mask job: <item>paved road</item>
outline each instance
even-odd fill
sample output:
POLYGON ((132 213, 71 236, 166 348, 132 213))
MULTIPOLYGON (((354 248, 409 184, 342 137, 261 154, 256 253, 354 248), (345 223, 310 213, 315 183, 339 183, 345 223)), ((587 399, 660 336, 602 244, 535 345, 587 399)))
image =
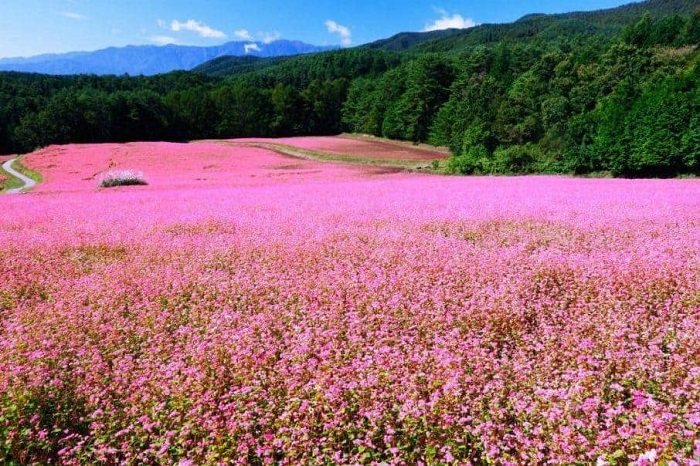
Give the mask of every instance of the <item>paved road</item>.
POLYGON ((5 162, 2 166, 4 170, 21 180, 24 184, 23 186, 13 189, 7 191, 8 194, 16 194, 29 189, 35 186, 36 182, 30 178, 15 170, 12 166, 16 158, 15 159, 11 159, 5 162))

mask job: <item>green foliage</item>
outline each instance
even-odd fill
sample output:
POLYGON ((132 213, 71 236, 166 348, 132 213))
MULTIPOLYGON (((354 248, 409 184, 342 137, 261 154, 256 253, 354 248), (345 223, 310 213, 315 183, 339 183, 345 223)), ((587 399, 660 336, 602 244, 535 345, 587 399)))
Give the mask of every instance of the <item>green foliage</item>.
POLYGON ((406 81, 405 65, 389 71, 377 79, 364 78, 359 81, 355 80, 350 86, 347 99, 342 109, 342 120, 346 124, 346 128, 352 132, 371 134, 376 136, 389 135, 399 138, 402 130, 398 121, 398 115, 395 107, 406 89, 406 81))
POLYGON ((532 143, 528 143, 523 145, 516 145, 504 148, 497 148, 493 155, 493 160, 491 163, 491 171, 495 173, 512 174, 530 174, 545 171, 543 165, 544 154, 540 147, 532 143))
POLYGON ((454 78, 454 70, 449 62, 435 55, 424 55, 408 63, 405 67, 406 77, 405 90, 397 100, 390 107, 383 126, 383 134, 391 138, 422 142, 427 140, 430 126, 439 108, 449 98, 449 88, 454 78))
POLYGON ((696 45, 700 44, 700 8, 697 8, 692 16, 687 23, 686 28, 684 32, 683 41, 688 44, 696 45))
POLYGON ((165 95, 162 102, 171 116, 171 123, 179 136, 184 139, 216 137, 217 114, 212 111, 214 104, 212 95, 207 87, 196 87, 184 90, 175 90, 165 95))
POLYGON ((687 20, 683 17, 677 14, 662 17, 657 21, 653 20, 651 14, 647 12, 639 21, 625 28, 622 34, 622 39, 627 43, 639 47, 650 47, 659 45, 666 46, 679 46, 697 43, 695 33, 694 16, 687 20))
POLYGON ((491 163, 489 150, 486 145, 489 138, 487 127, 482 121, 476 119, 466 130, 463 134, 462 146, 458 154, 453 156, 448 163, 448 171, 457 174, 485 174, 491 172, 491 163))
POLYGON ((271 91, 249 86, 242 82, 232 84, 225 84, 211 91, 211 99, 214 107, 209 110, 216 115, 216 136, 224 138, 260 136, 264 137, 270 135, 269 123, 272 119, 271 96, 271 91))
POLYGON ((89 425, 86 416, 86 401, 77 395, 75 388, 71 386, 71 381, 64 381, 59 385, 28 389, 17 392, 8 392, 0 394, 0 404, 5 408, 0 416, 0 464, 59 464, 59 450, 70 446, 64 441, 67 433, 71 433, 75 444, 89 432, 89 425))
POLYGON ((366 78, 358 78, 351 83, 348 92, 348 96, 342 107, 342 124, 352 132, 363 134, 381 135, 382 118, 379 118, 378 111, 378 85, 377 80, 366 78))

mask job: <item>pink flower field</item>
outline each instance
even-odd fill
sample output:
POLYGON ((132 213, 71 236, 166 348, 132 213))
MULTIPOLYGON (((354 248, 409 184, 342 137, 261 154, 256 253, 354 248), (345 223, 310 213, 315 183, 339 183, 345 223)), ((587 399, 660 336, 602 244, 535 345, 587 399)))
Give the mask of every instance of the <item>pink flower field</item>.
POLYGON ((0 463, 39 464, 499 464, 700 464, 700 182, 696 180, 615 180, 554 177, 449 177, 387 172, 374 168, 297 160, 260 149, 207 144, 56 145, 27 156, 22 163, 42 173, 45 181, 29 195, 1 196, 0 307, 0 463), (149 185, 97 189, 97 177, 111 167, 142 171, 149 185))

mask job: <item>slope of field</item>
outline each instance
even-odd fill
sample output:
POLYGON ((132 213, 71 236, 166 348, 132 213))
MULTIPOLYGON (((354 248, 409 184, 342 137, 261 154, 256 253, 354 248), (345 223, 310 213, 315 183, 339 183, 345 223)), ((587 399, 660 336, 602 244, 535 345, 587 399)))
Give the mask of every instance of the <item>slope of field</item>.
POLYGON ((315 156, 320 159, 393 166, 414 167, 429 166, 431 162, 445 160, 450 157, 449 150, 436 148, 424 144, 418 145, 366 136, 325 136, 321 137, 298 137, 270 139, 266 138, 231 139, 231 142, 239 144, 258 145, 262 147, 279 148, 295 148, 300 149, 310 156, 315 156))
POLYGON ((137 189, 145 190, 178 189, 178 190, 212 188, 224 186, 255 186, 291 182, 295 183, 315 181, 324 182, 382 172, 380 168, 360 166, 331 165, 276 153, 263 148, 249 147, 234 147, 213 143, 182 144, 168 143, 130 143, 126 144, 108 144, 52 146, 27 156, 26 161, 44 175, 44 182, 36 188, 36 192, 77 191, 96 191, 101 175, 112 169, 135 170, 143 173, 148 185, 137 189))
POLYGON ((370 176, 372 168, 292 159, 258 148, 211 145, 128 144, 124 146, 56 146, 25 157, 26 165, 43 172, 46 183, 30 195, 1 197, 0 304, 0 462, 84 464, 96 463, 201 464, 620 464, 700 460, 700 250, 700 183, 696 180, 614 180, 547 177, 458 178, 405 173, 370 176), (113 166, 142 170, 150 186, 97 190, 93 174, 113 166))

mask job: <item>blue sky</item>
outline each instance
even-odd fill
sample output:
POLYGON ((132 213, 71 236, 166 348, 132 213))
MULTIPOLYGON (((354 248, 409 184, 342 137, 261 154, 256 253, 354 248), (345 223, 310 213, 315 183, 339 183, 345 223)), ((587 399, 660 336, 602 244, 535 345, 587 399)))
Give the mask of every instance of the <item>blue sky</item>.
POLYGON ((0 0, 0 58, 75 51, 90 51, 113 46, 174 43, 193 45, 214 45, 233 40, 268 41, 278 38, 298 40, 317 45, 337 45, 353 46, 388 37, 399 32, 451 27, 468 27, 473 24, 511 22, 528 13, 552 13, 613 7, 630 2, 617 0, 524 0, 520 1, 490 0, 218 0, 0 0))

